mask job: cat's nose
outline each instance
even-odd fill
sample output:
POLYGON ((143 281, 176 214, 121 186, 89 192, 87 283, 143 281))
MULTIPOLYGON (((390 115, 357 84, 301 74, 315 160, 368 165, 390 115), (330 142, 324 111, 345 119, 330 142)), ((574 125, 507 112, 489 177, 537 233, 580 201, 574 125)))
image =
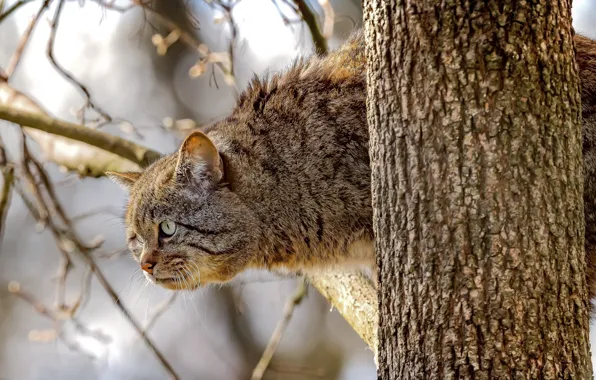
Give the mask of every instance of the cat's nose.
POLYGON ((154 273, 153 272, 153 269, 156 264, 155 258, 151 255, 146 255, 142 258, 141 262, 141 266, 142 270, 150 274, 154 273))

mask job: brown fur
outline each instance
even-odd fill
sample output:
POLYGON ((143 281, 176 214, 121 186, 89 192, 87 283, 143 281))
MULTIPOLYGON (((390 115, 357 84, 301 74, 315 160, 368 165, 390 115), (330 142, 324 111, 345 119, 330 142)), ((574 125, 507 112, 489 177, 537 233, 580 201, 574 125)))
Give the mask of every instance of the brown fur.
MULTIPOLYGON (((127 230, 133 254, 138 260, 149 254, 158 261, 151 279, 166 287, 181 289, 209 283, 227 281, 247 268, 283 269, 295 271, 351 262, 374 262, 366 105, 365 60, 362 35, 358 32, 339 50, 323 58, 317 57, 298 61, 287 71, 267 79, 254 79, 229 117, 211 127, 207 134, 219 152, 223 162, 223 177, 215 182, 211 170, 199 162, 182 178, 176 165, 182 150, 159 160, 140 175, 112 176, 131 190, 126 217, 127 230), (158 224, 165 219, 186 224, 198 231, 184 228, 169 240, 159 241, 158 224), (159 283, 159 277, 176 279, 159 283), (139 243, 135 237, 142 236, 144 243, 139 243)), ((586 246, 588 269, 588 282, 591 298, 596 294, 596 148, 596 42, 577 35, 575 39, 582 86, 585 184, 586 246)))

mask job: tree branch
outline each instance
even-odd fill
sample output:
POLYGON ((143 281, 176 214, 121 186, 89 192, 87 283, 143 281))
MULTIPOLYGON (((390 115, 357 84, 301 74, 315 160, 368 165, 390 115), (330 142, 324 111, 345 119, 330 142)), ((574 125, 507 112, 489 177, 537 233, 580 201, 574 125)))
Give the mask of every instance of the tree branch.
POLYGON ((10 167, 4 167, 0 169, 3 176, 3 184, 2 189, 0 195, 0 243, 1 243, 3 235, 5 225, 5 221, 12 194, 12 190, 14 181, 14 168, 10 167))
POLYGON ((375 363, 377 363, 377 333, 378 311, 377 292, 371 281, 366 277, 359 273, 352 273, 331 271, 309 274, 309 281, 339 312, 372 350, 374 355, 375 363))
MULTIPOLYGON (((139 170, 138 164, 106 150, 95 147, 94 144, 87 144, 76 140, 47 133, 37 129, 31 128, 25 125, 25 131, 40 147, 45 159, 53 162, 68 170, 77 172, 81 175, 96 177, 101 176, 107 171, 118 171, 118 172, 139 170)), ((47 112, 28 96, 10 86, 5 79, 0 78, 0 105, 10 107, 14 110, 49 116, 47 112)), ((156 152, 152 152, 154 157, 158 157, 156 152)))
POLYGON ((0 104, 0 119, 24 126, 82 142, 97 147, 126 159, 142 167, 149 165, 151 162, 159 158, 160 154, 135 144, 129 141, 113 135, 72 123, 53 118, 46 114, 22 111, 11 107, 0 104))
POLYGON ((81 123, 85 123, 85 109, 88 107, 98 113, 102 119, 99 125, 109 123, 113 120, 107 113, 93 102, 91 94, 87 87, 85 86, 76 79, 73 74, 64 68, 56 59, 54 53, 54 48, 56 36, 65 0, 59 0, 57 8, 53 18, 50 24, 50 36, 47 43, 46 51, 49 61, 58 72, 67 80, 76 87, 85 95, 86 103, 80 111, 80 119, 81 123))
POLYGON ((5 71, 4 74, 6 78, 10 78, 19 64, 23 52, 26 46, 30 39, 33 30, 41 18, 41 17, 48 7, 51 0, 45 0, 41 6, 35 16, 31 19, 20 40, 18 44, 15 52, 11 58, 5 71))
MULTIPOLYGON (((0 23, 6 18, 21 7, 22 6, 34 0, 20 0, 10 6, 6 11, 1 14, 0 15, 0 23)), ((0 7, 0 11, 2 10, 0 7)))
POLYGON ((286 329, 293 314, 295 308, 302 300, 306 294, 307 287, 304 278, 300 278, 298 284, 297 288, 293 296, 288 301, 285 307, 282 319, 279 322, 261 358, 253 371, 251 380, 261 380, 268 367, 274 353, 286 329))
POLYGON ((294 2, 298 8, 301 14, 303 19, 307 25, 310 31, 313 41, 315 45, 315 49, 318 54, 326 54, 328 50, 327 41, 323 35, 318 25, 314 11, 310 7, 305 0, 295 0, 294 2))

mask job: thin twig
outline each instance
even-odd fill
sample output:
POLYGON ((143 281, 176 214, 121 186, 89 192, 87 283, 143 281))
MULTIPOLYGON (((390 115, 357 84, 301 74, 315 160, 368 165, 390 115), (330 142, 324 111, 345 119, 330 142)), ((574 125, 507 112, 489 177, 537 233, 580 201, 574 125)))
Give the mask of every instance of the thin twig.
POLYGON ((24 300, 32 306, 38 313, 55 322, 59 322, 60 320, 59 316, 51 309, 47 307, 37 300, 30 294, 22 290, 20 284, 12 280, 8 285, 9 292, 15 295, 24 300))
POLYGON ((2 172, 3 180, 2 189, 0 195, 0 244, 1 244, 5 227, 5 222, 12 194, 13 186, 15 178, 13 165, 8 163, 4 146, 3 141, 0 136, 0 171, 2 172))
MULTIPOLYGON (((173 379, 179 379, 169 363, 157 348, 127 309, 121 303, 119 298, 94 259, 92 253, 94 247, 89 247, 80 240, 67 217, 64 213, 55 196, 50 196, 47 202, 40 187, 44 187, 47 194, 54 190, 47 186, 48 177, 41 165, 33 163, 42 178, 41 183, 37 183, 28 165, 33 161, 27 147, 25 136, 23 134, 23 163, 22 167, 23 177, 36 200, 37 207, 27 201, 25 195, 21 194, 32 215, 39 221, 45 222, 53 234, 58 247, 65 260, 70 260, 69 253, 78 251, 91 271, 116 305, 132 325, 150 349, 156 355, 163 366, 173 379), (63 226, 58 226, 54 221, 57 216, 63 226), (46 205, 49 200, 51 206, 46 205)), ((67 314, 72 320, 74 313, 67 307, 63 307, 67 314)), ((60 278, 58 294, 61 292, 60 288, 63 284, 64 276, 60 278)))
POLYGON ((30 21, 22 36, 12 57, 8 64, 8 67, 4 70, 4 74, 6 78, 10 78, 19 64, 23 52, 30 39, 33 30, 39 21, 41 17, 48 7, 52 0, 44 0, 43 4, 39 9, 36 15, 30 21))
MULTIPOLYGON (((26 136, 21 128, 22 144, 22 163, 21 167, 23 178, 28 185, 36 200, 40 218, 43 223, 49 223, 54 225, 50 214, 50 208, 44 198, 39 185, 30 169, 29 165, 32 161, 39 165, 33 158, 28 149, 26 136)), ((56 303, 58 310, 62 310, 66 309, 64 301, 66 280, 69 272, 72 267, 72 263, 69 252, 68 245, 60 241, 58 245, 58 248, 62 255, 62 261, 57 274, 56 299, 56 303)), ((38 173, 45 180, 42 180, 43 186, 47 188, 48 180, 47 176, 45 177, 45 172, 41 166, 36 166, 38 173)), ((56 197, 50 196, 51 204, 57 203, 56 197)), ((53 206, 52 211, 56 213, 57 208, 53 206)))
POLYGON ((101 214, 108 214, 116 216, 120 216, 120 214, 116 208, 109 206, 105 206, 76 215, 70 218, 71 222, 77 222, 87 218, 95 216, 101 214))
POLYGON ((14 182, 14 168, 10 166, 6 166, 1 169, 3 177, 3 184, 2 189, 0 195, 0 243, 2 240, 5 227, 5 222, 12 194, 12 190, 14 182))
MULTIPOLYGON (((101 6, 118 12, 123 13, 131 9, 135 6, 140 7, 145 11, 149 12, 153 15, 157 22, 167 28, 170 32, 170 36, 175 36, 172 41, 180 41, 185 44, 193 50, 199 53, 201 61, 205 60, 213 63, 227 79, 227 82, 238 94, 239 90, 235 81, 232 82, 230 78, 234 78, 233 71, 222 62, 215 58, 221 55, 221 53, 215 53, 210 51, 205 44, 200 43, 193 35, 183 30, 173 21, 151 7, 146 3, 142 1, 133 1, 133 6, 124 7, 115 5, 101 0, 91 0, 101 6)), ((174 42, 166 42, 167 36, 165 39, 158 35, 158 48, 166 50, 174 42)), ((233 59, 230 56, 230 61, 233 59)))
POLYGON ((326 378, 326 370, 323 368, 314 369, 305 367, 285 365, 279 365, 269 364, 268 370, 282 374, 289 375, 299 375, 318 378, 326 378))
POLYGON ((28 303, 41 315, 49 319, 53 322, 56 335, 70 350, 83 353, 84 354, 92 359, 96 359, 96 357, 82 349, 79 345, 67 339, 62 330, 61 326, 62 318, 57 314, 37 300, 30 294, 22 290, 19 283, 12 281, 8 285, 9 292, 17 296, 28 303))
MULTIPOLYGON (((170 375, 173 380, 179 378, 173 368, 165 358, 128 310, 124 307, 115 291, 97 264, 92 255, 92 250, 81 242, 74 231, 61 231, 53 222, 49 217, 47 224, 53 234, 60 248, 62 242, 68 239, 74 246, 106 292, 107 292, 112 301, 131 324, 135 330, 143 340, 148 347, 157 357, 164 368, 170 375)), ((31 202, 24 201, 35 218, 39 217, 39 213, 35 208, 31 202)))
POLYGON ((307 288, 305 279, 302 276, 299 280, 297 288, 294 294, 288 301, 285 307, 282 319, 279 322, 259 362, 253 371, 251 380, 261 380, 282 337, 293 314, 295 307, 301 302, 305 295, 307 288))
POLYGON ((86 124, 85 117, 85 108, 89 107, 99 114, 102 119, 100 125, 112 122, 112 118, 102 109, 93 102, 90 91, 73 76, 73 74, 66 70, 62 65, 58 63, 54 55, 54 47, 56 35, 65 0, 59 0, 57 9, 50 24, 50 36, 47 45, 46 52, 50 62, 60 74, 79 89, 85 95, 86 103, 80 111, 80 121, 82 124, 86 124))
MULTIPOLYGON (((6 11, 1 14, 0 15, 0 23, 6 18, 8 17, 22 6, 34 0, 20 0, 10 6, 6 11)), ((1 7, 0 10, 1 12, 1 7)))
POLYGON ((96 277, 101 285, 121 312, 129 321, 133 327, 140 336, 151 351, 155 354, 162 365, 170 375, 172 379, 179 379, 179 378, 174 369, 139 324, 129 311, 125 307, 121 302, 118 296, 95 261, 92 255, 91 255, 86 251, 85 247, 79 246, 79 249, 96 277))
POLYGON ((111 251, 105 252, 101 252, 97 253, 97 257, 102 259, 109 260, 113 260, 121 257, 128 253, 129 251, 127 247, 121 247, 123 248, 118 248, 111 251))
POLYGON ((90 293, 91 277, 92 272, 90 268, 87 267, 84 274, 82 278, 81 289, 79 296, 70 308, 70 312, 74 319, 74 317, 79 310, 83 308, 85 301, 87 300, 90 293))
POLYGON ((144 331, 149 332, 156 322, 169 308, 177 299, 177 293, 172 292, 167 299, 163 301, 160 305, 158 305, 152 315, 149 319, 146 325, 144 331))
POLYGON ((235 54, 234 55, 235 46, 237 42, 238 34, 238 27, 232 15, 233 9, 236 4, 232 4, 231 2, 225 3, 221 1, 214 1, 209 3, 213 6, 218 6, 224 14, 224 17, 230 26, 231 36, 230 40, 228 44, 228 52, 230 64, 229 65, 229 71, 227 75, 232 78, 235 78, 234 60, 235 54))

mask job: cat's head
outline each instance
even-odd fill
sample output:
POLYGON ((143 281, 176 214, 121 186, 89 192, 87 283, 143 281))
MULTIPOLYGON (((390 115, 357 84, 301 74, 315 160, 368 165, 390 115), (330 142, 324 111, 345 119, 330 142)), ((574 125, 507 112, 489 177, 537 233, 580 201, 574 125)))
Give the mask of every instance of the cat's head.
POLYGON ((253 214, 225 182, 224 163, 213 142, 202 132, 193 132, 183 142, 178 152, 160 159, 141 173, 106 173, 130 192, 125 218, 128 247, 148 278, 153 282, 168 289, 191 289, 211 283, 220 283, 228 281, 247 267, 251 261, 256 239, 259 233, 253 214))

